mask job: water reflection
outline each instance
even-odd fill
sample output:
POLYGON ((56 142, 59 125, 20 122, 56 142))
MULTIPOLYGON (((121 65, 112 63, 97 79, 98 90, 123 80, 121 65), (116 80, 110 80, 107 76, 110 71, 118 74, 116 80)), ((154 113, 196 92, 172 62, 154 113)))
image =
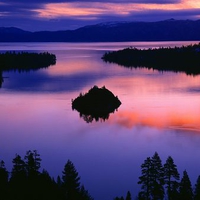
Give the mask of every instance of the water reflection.
MULTIPOLYGON (((200 111, 199 93, 197 88, 200 88, 199 77, 193 78, 195 77, 188 76, 183 73, 178 74, 170 73, 159 74, 159 72, 150 71, 145 75, 148 71, 143 70, 143 75, 138 75, 134 78, 130 77, 122 78, 111 82, 113 90, 117 90, 114 86, 115 82, 117 81, 121 83, 121 86, 124 90, 123 96, 121 93, 121 99, 123 102, 123 104, 118 112, 110 117, 109 123, 113 124, 117 124, 119 127, 123 127, 131 130, 131 129, 140 127, 141 128, 147 127, 156 128, 160 130, 169 129, 175 130, 190 131, 200 133, 200 121, 199 117, 200 111)), ((137 74, 137 69, 132 72, 137 74)))
MULTIPOLYGON (((7 169, 11 171, 12 159, 16 153, 23 155, 27 149, 37 149, 43 158, 42 167, 55 177, 62 171, 64 165, 68 159, 72 160, 80 173, 82 181, 95 200, 110 200, 119 195, 125 195, 129 189, 134 198, 137 194, 138 188, 137 182, 141 164, 147 156, 153 155, 156 150, 164 161, 169 155, 174 158, 180 173, 186 169, 190 175, 192 183, 196 182, 196 178, 200 173, 200 164, 198 160, 200 149, 200 117, 200 95, 199 91, 200 85, 200 76, 188 76, 183 73, 161 72, 145 69, 134 69, 130 70, 113 64, 106 64, 100 59, 103 53, 100 49, 116 49, 135 45, 130 43, 122 44, 87 44, 68 44, 64 43, 56 44, 13 44, 14 48, 18 49, 30 48, 42 50, 46 49, 57 55, 57 64, 48 68, 26 73, 10 72, 3 72, 3 77, 10 77, 4 81, 0 93, 0 153, 0 159, 4 159, 7 169), (87 123, 79 117, 77 112, 71 109, 71 99, 77 97, 81 91, 87 91, 94 85, 105 86, 120 98, 121 104, 119 110, 113 114, 103 123, 87 123), (91 51, 85 51, 86 47, 91 51), (80 50, 79 46, 85 48, 80 50)), ((148 47, 163 46, 163 43, 135 43, 136 46, 148 47)), ((164 45, 177 45, 171 42, 164 45)), ((5 48, 11 48, 11 43, 5 48)))

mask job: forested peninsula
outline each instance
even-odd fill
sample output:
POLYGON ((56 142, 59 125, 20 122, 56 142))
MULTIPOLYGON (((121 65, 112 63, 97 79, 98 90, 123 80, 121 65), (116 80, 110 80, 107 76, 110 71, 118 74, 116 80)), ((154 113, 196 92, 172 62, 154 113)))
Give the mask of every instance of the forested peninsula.
POLYGON ((55 65, 56 63, 56 56, 47 52, 40 53, 22 52, 8 51, 4 53, 0 53, 0 71, 4 71, 15 70, 22 71, 37 70, 37 69, 49 67, 51 65, 55 65))
POLYGON ((102 58, 105 62, 114 63, 125 67, 132 68, 140 68, 142 67, 162 71, 184 72, 189 75, 196 75, 200 74, 200 42, 199 44, 170 48, 172 47, 164 48, 159 48, 139 49, 132 47, 127 48, 122 50, 110 52, 105 53, 102 58))
POLYGON ((55 65, 56 63, 56 56, 47 52, 39 53, 23 52, 7 51, 3 53, 0 53, 0 89, 2 86, 3 81, 4 83, 3 71, 12 71, 10 70, 21 72, 26 71, 37 70, 42 68, 46 68, 52 65, 55 65))

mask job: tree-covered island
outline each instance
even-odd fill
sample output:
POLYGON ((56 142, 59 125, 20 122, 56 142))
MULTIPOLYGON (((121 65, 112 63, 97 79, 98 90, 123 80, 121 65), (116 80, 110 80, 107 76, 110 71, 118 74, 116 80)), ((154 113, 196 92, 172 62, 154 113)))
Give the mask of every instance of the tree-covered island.
POLYGON ((131 68, 135 68, 144 67, 149 69, 153 69, 161 71, 165 71, 184 72, 189 75, 196 75, 200 74, 200 42, 199 44, 170 48, 172 47, 165 48, 143 49, 139 49, 131 47, 122 50, 110 52, 105 53, 102 58, 105 62, 116 63, 116 64, 131 68))
POLYGON ((72 101, 72 107, 73 111, 75 109, 79 112, 81 117, 83 117, 86 122, 92 122, 94 118, 97 122, 100 119, 106 120, 109 116, 109 114, 114 112, 121 104, 121 103, 117 96, 113 96, 115 95, 105 87, 99 88, 96 86, 94 86, 85 94, 80 93, 80 95, 72 101))

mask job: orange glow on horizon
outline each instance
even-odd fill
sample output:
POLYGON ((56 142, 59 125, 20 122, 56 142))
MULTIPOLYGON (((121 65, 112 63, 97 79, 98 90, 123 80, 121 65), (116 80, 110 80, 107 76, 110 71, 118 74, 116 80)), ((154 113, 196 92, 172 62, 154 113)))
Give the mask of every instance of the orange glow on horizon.
POLYGON ((136 77, 119 78, 116 80, 110 80, 109 87, 119 98, 122 103, 117 112, 111 114, 108 123, 113 124, 117 124, 121 127, 131 129, 135 127, 148 127, 160 129, 165 129, 180 130, 191 131, 200 133, 200 114, 199 85, 200 76, 192 77, 183 73, 173 74, 169 72, 163 76, 158 74, 156 77, 155 71, 153 76, 151 76, 151 71, 143 70, 143 75, 140 76, 135 69, 136 77), (119 96, 121 88, 124 91, 122 96, 119 96), (116 87, 116 82, 120 82, 120 86, 116 87))

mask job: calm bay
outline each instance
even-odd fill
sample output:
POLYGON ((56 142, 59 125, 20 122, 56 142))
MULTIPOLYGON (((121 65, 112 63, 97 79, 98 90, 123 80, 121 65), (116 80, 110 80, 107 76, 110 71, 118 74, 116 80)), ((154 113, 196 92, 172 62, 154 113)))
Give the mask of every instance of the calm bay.
POLYGON ((191 179, 193 186, 200 172, 200 163, 198 159, 200 154, 200 76, 189 76, 183 73, 153 71, 144 68, 130 69, 120 66, 103 62, 100 57, 106 52, 121 49, 130 46, 140 48, 169 47, 180 46, 196 43, 188 41, 189 42, 137 42, 115 43, 0 43, 0 51, 25 51, 42 52, 47 51, 56 55, 57 59, 56 65, 41 70, 26 72, 17 72, 11 71, 3 72, 4 81, 0 90, 0 159, 4 160, 7 168, 10 172, 12 165, 12 160, 16 153, 23 156, 27 150, 37 149, 42 159, 42 166, 53 176, 62 175, 62 169, 69 158, 74 164, 81 177, 82 182, 95 200, 110 200, 117 196, 124 196, 129 189, 133 197, 137 195, 140 187, 137 183, 141 172, 140 166, 146 157, 151 156, 157 151, 164 163, 169 155, 173 157, 180 174, 186 169, 191 179), (117 96, 122 103, 116 112, 111 113, 108 120, 93 121, 88 124, 71 106, 71 101, 81 93, 85 93, 95 85, 100 87, 105 86, 117 96))

